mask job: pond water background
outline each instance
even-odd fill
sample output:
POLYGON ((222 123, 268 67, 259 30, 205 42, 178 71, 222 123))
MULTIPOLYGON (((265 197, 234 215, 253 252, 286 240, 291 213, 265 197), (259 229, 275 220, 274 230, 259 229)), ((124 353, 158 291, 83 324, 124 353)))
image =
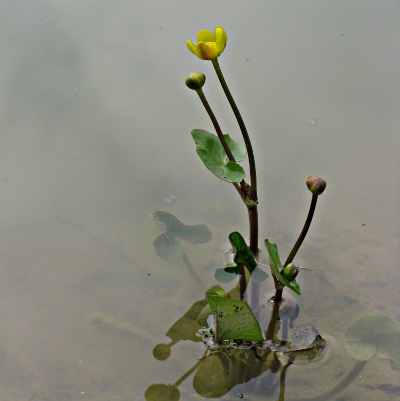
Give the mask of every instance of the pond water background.
MULTIPOLYGON (((240 140, 237 126, 210 65, 192 56, 185 47, 187 37, 195 38, 197 30, 222 25, 228 32, 228 46, 219 61, 252 136, 258 170, 260 225, 260 238, 278 243, 282 256, 288 253, 302 226, 310 198, 304 182, 311 173, 323 176, 329 185, 318 203, 315 221, 296 262, 313 270, 299 277, 304 295, 297 299, 302 310, 298 323, 314 323, 322 335, 332 339, 331 359, 322 365, 288 369, 286 401, 298 395, 315 394, 337 382, 353 363, 341 347, 345 329, 359 316, 366 313, 386 313, 399 321, 399 213, 400 7, 398 1, 208 1, 116 1, 0 1, 0 119, 0 400, 25 400, 142 400, 145 389, 153 383, 174 383, 203 354, 202 344, 183 342, 173 346, 171 359, 160 363, 151 356, 155 344, 168 341, 164 333, 196 301, 204 297, 204 288, 214 285, 214 269, 222 265, 222 251, 228 247, 227 236, 234 229, 247 234, 247 214, 234 188, 215 179, 198 160, 190 133, 193 128, 213 129, 195 94, 184 87, 184 78, 192 71, 203 71, 207 77, 205 90, 225 132, 240 140), (203 281, 199 283, 182 264, 162 262, 153 251, 150 213, 162 209, 174 214, 187 224, 206 224, 214 234, 209 244, 184 248, 203 281), (130 327, 135 333, 127 337, 92 325, 98 315, 130 327)), ((387 359, 377 357, 368 362, 360 377, 336 399, 355 399, 388 401, 399 395, 399 375, 387 359)), ((182 400, 198 399, 188 378, 181 386, 182 400)), ((261 290, 263 303, 273 294, 271 281, 261 290)))

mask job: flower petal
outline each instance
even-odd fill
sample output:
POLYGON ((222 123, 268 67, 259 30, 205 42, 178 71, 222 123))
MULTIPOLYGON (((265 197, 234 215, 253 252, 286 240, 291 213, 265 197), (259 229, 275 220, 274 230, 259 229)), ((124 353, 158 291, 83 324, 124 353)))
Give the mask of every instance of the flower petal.
POLYGON ((203 42, 199 42, 197 45, 197 56, 202 59, 205 60, 213 60, 218 57, 216 46, 216 42, 206 42, 208 43, 203 42))
POLYGON ((197 43, 202 42, 215 42, 215 37, 213 33, 211 31, 207 30, 202 30, 198 32, 196 39, 197 39, 197 43))
POLYGON ((217 26, 215 28, 216 47, 218 54, 218 56, 223 52, 226 46, 227 40, 227 36, 226 32, 223 27, 217 26))
POLYGON ((227 40, 227 36, 224 28, 220 26, 216 26, 213 33, 208 30, 202 30, 198 32, 195 45, 189 38, 186 43, 189 50, 194 54, 201 59, 206 60, 213 60, 217 58, 224 50, 226 46, 227 40))
POLYGON ((190 38, 189 40, 188 38, 186 43, 188 48, 193 54, 197 56, 196 47, 191 41, 190 38))

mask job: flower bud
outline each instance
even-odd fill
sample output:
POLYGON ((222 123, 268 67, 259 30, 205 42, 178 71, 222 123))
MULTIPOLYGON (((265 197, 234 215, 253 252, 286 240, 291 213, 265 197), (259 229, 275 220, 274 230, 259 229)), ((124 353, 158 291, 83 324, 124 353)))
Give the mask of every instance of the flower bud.
POLYGON ((311 176, 307 178, 306 183, 307 186, 310 191, 315 195, 321 195, 324 191, 326 187, 326 181, 320 177, 316 176, 311 176))
POLYGON ((193 72, 189 74, 189 76, 185 79, 185 83, 188 88, 198 91, 202 88, 205 82, 206 78, 204 74, 197 72, 193 72))
POLYGON ((282 269, 281 273, 287 280, 291 281, 295 279, 299 271, 299 268, 295 265, 292 262, 282 269))

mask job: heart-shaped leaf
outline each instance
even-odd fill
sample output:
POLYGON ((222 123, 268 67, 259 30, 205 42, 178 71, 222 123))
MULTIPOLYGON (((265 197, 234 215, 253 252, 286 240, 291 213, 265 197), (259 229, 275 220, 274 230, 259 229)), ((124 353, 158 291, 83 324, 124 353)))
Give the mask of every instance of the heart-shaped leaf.
POLYGON ((204 225, 186 225, 173 215, 165 211, 157 211, 153 213, 153 218, 157 223, 161 225, 164 231, 180 239, 195 245, 204 243, 208 242, 211 238, 212 234, 208 227, 204 225))
POLYGON ((216 325, 216 337, 217 341, 232 340, 256 341, 259 342, 263 341, 263 338, 259 324, 247 302, 219 296, 214 292, 207 292, 206 297, 214 316, 214 321, 216 325))
POLYGON ((398 322, 386 315, 376 314, 370 314, 361 317, 354 322, 345 332, 345 348, 348 354, 353 358, 360 361, 365 361, 371 358, 375 355, 377 348, 386 347, 392 357, 400 363, 400 325, 398 322))
POLYGON ((183 250, 181 245, 179 241, 172 235, 168 233, 164 233, 159 236, 153 241, 153 245, 158 256, 162 259, 171 262, 177 261, 181 258, 183 254, 183 250))
MULTIPOLYGON (((196 129, 191 132, 196 145, 196 150, 199 156, 207 168, 215 175, 222 180, 230 183, 242 181, 245 178, 245 174, 243 168, 235 162, 230 161, 218 137, 204 130, 196 129)), ((224 135, 226 141, 234 157, 237 162, 244 160, 246 153, 245 149, 239 144, 231 139, 228 135, 224 135)))

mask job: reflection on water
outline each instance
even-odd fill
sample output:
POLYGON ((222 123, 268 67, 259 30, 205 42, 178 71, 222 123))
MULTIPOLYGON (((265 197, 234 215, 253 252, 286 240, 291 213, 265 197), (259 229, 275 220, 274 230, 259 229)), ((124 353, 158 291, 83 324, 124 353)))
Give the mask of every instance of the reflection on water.
MULTIPOLYGON (((208 347, 201 359, 173 384, 152 384, 145 392, 146 401, 159 401, 163 400, 176 401, 180 398, 179 385, 194 373, 193 382, 193 389, 200 396, 206 398, 219 398, 232 393, 231 390, 240 386, 241 394, 245 393, 248 400, 258 396, 274 396, 279 393, 279 400, 284 401, 286 371, 291 364, 314 362, 320 358, 326 347, 326 342, 312 325, 299 325, 294 328, 291 342, 286 341, 282 342, 278 338, 278 332, 281 325, 277 323, 274 340, 261 343, 254 341, 237 341, 227 340, 218 345, 215 340, 210 342, 215 330, 214 323, 207 319, 208 323, 213 325, 207 330, 200 325, 207 302, 203 300, 197 302, 168 330, 167 335, 172 341, 168 344, 158 344, 153 350, 154 357, 163 362, 171 356, 171 346, 183 340, 198 341, 200 336, 208 347), (253 380, 262 375, 261 380, 253 380), (266 371, 273 374, 266 375, 266 371)), ((235 288, 228 296, 237 296, 239 292, 235 288)), ((208 293, 220 290, 220 287, 213 287, 208 293)), ((240 317, 236 316, 235 320, 239 324, 240 317)), ((215 315, 218 323, 218 310, 215 315)), ((288 320, 282 317, 283 322, 288 320)))

